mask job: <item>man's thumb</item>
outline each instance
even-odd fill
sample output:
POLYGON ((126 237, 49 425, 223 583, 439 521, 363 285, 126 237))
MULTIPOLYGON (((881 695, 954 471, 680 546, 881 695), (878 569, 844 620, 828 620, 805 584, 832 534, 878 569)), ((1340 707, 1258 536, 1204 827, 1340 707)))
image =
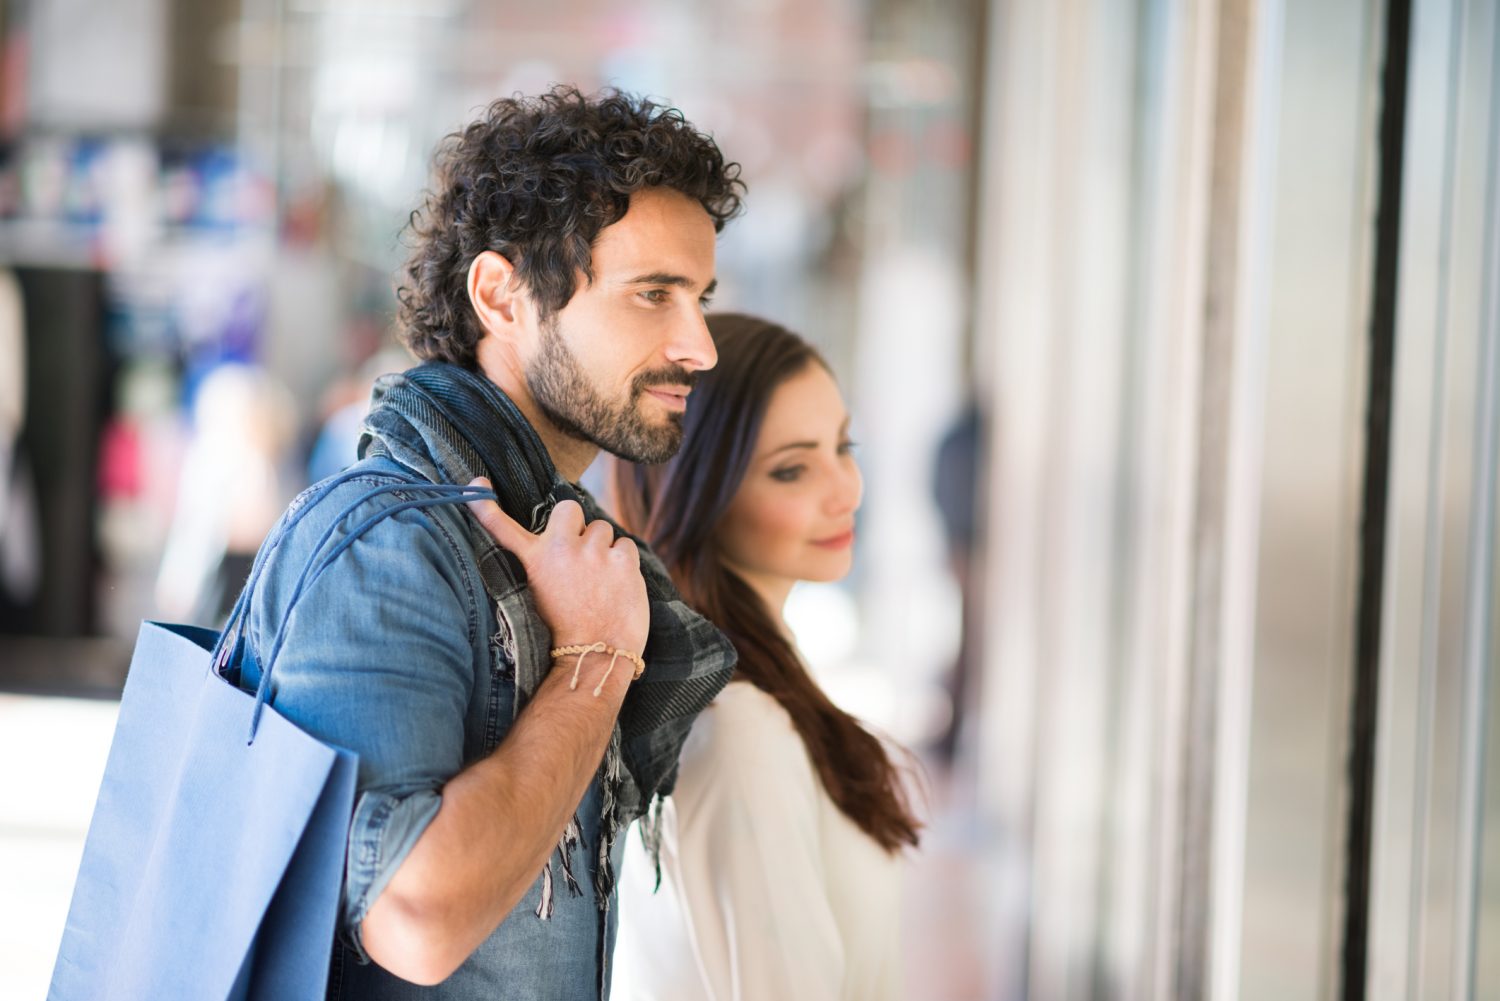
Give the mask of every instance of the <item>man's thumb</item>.
MULTIPOLYGON (((537 538, 513 519, 494 500, 482 499, 467 502, 468 508, 498 545, 525 560, 537 538)), ((468 486, 490 489, 491 485, 486 478, 475 478, 468 486)))

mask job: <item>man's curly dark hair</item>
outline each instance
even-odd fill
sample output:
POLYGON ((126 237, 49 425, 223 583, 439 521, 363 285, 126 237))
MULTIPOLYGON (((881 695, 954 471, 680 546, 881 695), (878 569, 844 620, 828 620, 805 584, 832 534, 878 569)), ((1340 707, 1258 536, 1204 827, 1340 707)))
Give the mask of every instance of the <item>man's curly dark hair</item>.
POLYGON ((680 111, 611 89, 589 98, 572 86, 558 86, 542 96, 497 99, 479 120, 445 138, 435 154, 435 185, 410 221, 412 251, 398 295, 403 340, 417 357, 477 368, 476 349, 483 332, 467 295, 467 273, 473 258, 490 249, 508 258, 545 318, 565 306, 575 292, 579 273, 592 282, 591 248, 600 231, 626 214, 632 192, 665 186, 699 200, 718 230, 740 211, 743 185, 738 164, 726 162, 713 140, 686 121, 680 111))

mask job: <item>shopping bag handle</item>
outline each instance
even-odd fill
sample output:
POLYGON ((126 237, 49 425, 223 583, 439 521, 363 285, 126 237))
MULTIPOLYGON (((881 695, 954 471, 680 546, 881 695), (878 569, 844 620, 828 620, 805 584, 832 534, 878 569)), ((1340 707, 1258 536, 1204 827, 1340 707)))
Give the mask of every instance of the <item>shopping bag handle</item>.
POLYGON ((481 499, 498 500, 494 490, 448 484, 427 484, 416 488, 406 485, 395 485, 371 489, 328 526, 314 550, 314 554, 305 565, 294 589, 263 666, 252 714, 249 741, 253 743, 262 710, 271 692, 270 681, 273 668, 299 600, 340 554, 378 523, 402 511, 453 504, 462 504, 481 499), (319 561, 318 554, 322 552, 345 517, 372 497, 397 491, 408 492, 414 490, 435 495, 408 500, 380 509, 338 540, 319 561))
POLYGON ((273 671, 298 603, 327 568, 358 539, 387 518, 407 510, 466 503, 481 499, 497 500, 494 490, 448 484, 400 483, 372 488, 350 503, 327 527, 315 546, 296 583, 266 658, 263 662, 246 743, 253 743, 264 707, 271 697, 273 671), (347 517, 369 500, 381 495, 396 492, 415 492, 429 494, 381 508, 336 541, 332 538, 347 517))
MULTIPOLYGON (((210 659, 211 668, 219 675, 238 658, 243 623, 249 620, 251 597, 264 567, 288 533, 326 496, 337 487, 351 480, 371 475, 366 470, 350 469, 321 482, 310 497, 287 517, 280 521, 258 551, 246 583, 242 588, 221 632, 210 659)), ((425 482, 405 472, 380 473, 384 477, 415 486, 425 482)), ((349 513, 346 509, 335 522, 341 521, 349 513)))
MULTIPOLYGON (((298 602, 336 559, 358 539, 384 520, 402 511, 466 503, 481 499, 498 500, 492 489, 452 484, 436 484, 403 474, 389 474, 397 482, 371 488, 352 501, 329 523, 303 567, 263 664, 251 717, 247 743, 253 743, 264 707, 270 697, 272 673, 298 602), (333 537, 346 519, 368 501, 381 495, 400 492, 426 494, 379 509, 334 542, 333 537)), ((248 620, 252 593, 271 552, 275 550, 293 526, 334 487, 366 472, 342 475, 324 483, 313 497, 283 523, 257 556, 248 582, 238 600, 218 644, 230 654, 217 650, 212 660, 215 670, 221 670, 241 644, 244 625, 248 620), (226 644, 232 628, 236 634, 233 645, 226 644)))

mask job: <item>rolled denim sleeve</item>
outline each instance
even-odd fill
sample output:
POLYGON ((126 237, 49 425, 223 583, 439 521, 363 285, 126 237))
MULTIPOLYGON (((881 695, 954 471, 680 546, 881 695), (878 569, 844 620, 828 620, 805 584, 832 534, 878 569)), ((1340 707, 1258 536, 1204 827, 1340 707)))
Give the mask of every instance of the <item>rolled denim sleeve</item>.
MULTIPOLYGON (((286 636, 273 669, 273 705, 277 711, 311 735, 359 755, 357 797, 350 828, 341 906, 341 934, 362 961, 367 961, 359 930, 365 915, 440 808, 443 785, 464 766, 464 719, 474 687, 477 656, 488 646, 478 642, 482 585, 460 546, 467 545, 451 512, 408 510, 385 519, 349 547, 303 595, 285 622, 286 636)), ((269 564, 254 598, 249 641, 257 654, 268 654, 297 578, 328 523, 369 486, 354 482, 337 489, 291 531, 269 564)), ((399 498, 387 495, 366 503, 342 522, 346 530, 399 498)))
POLYGON ((362 923, 369 909, 439 809, 441 798, 438 792, 422 791, 402 797, 372 790, 359 794, 350 827, 341 907, 340 934, 361 962, 369 962, 362 940, 362 923))

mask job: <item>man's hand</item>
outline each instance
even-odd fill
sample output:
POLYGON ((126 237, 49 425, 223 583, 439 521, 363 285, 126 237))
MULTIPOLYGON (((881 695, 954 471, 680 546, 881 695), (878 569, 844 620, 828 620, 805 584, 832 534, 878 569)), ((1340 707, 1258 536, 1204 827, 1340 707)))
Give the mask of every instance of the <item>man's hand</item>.
MULTIPOLYGON (((536 607, 558 646, 604 642, 616 648, 641 654, 649 629, 649 604, 639 566, 639 553, 632 539, 622 537, 616 541, 612 527, 602 519, 586 526, 582 507, 570 499, 557 503, 542 534, 532 534, 505 513, 494 501, 470 501, 469 508, 496 543, 515 555, 525 568, 536 607)), ((469 485, 490 488, 489 482, 481 477, 469 485)))

